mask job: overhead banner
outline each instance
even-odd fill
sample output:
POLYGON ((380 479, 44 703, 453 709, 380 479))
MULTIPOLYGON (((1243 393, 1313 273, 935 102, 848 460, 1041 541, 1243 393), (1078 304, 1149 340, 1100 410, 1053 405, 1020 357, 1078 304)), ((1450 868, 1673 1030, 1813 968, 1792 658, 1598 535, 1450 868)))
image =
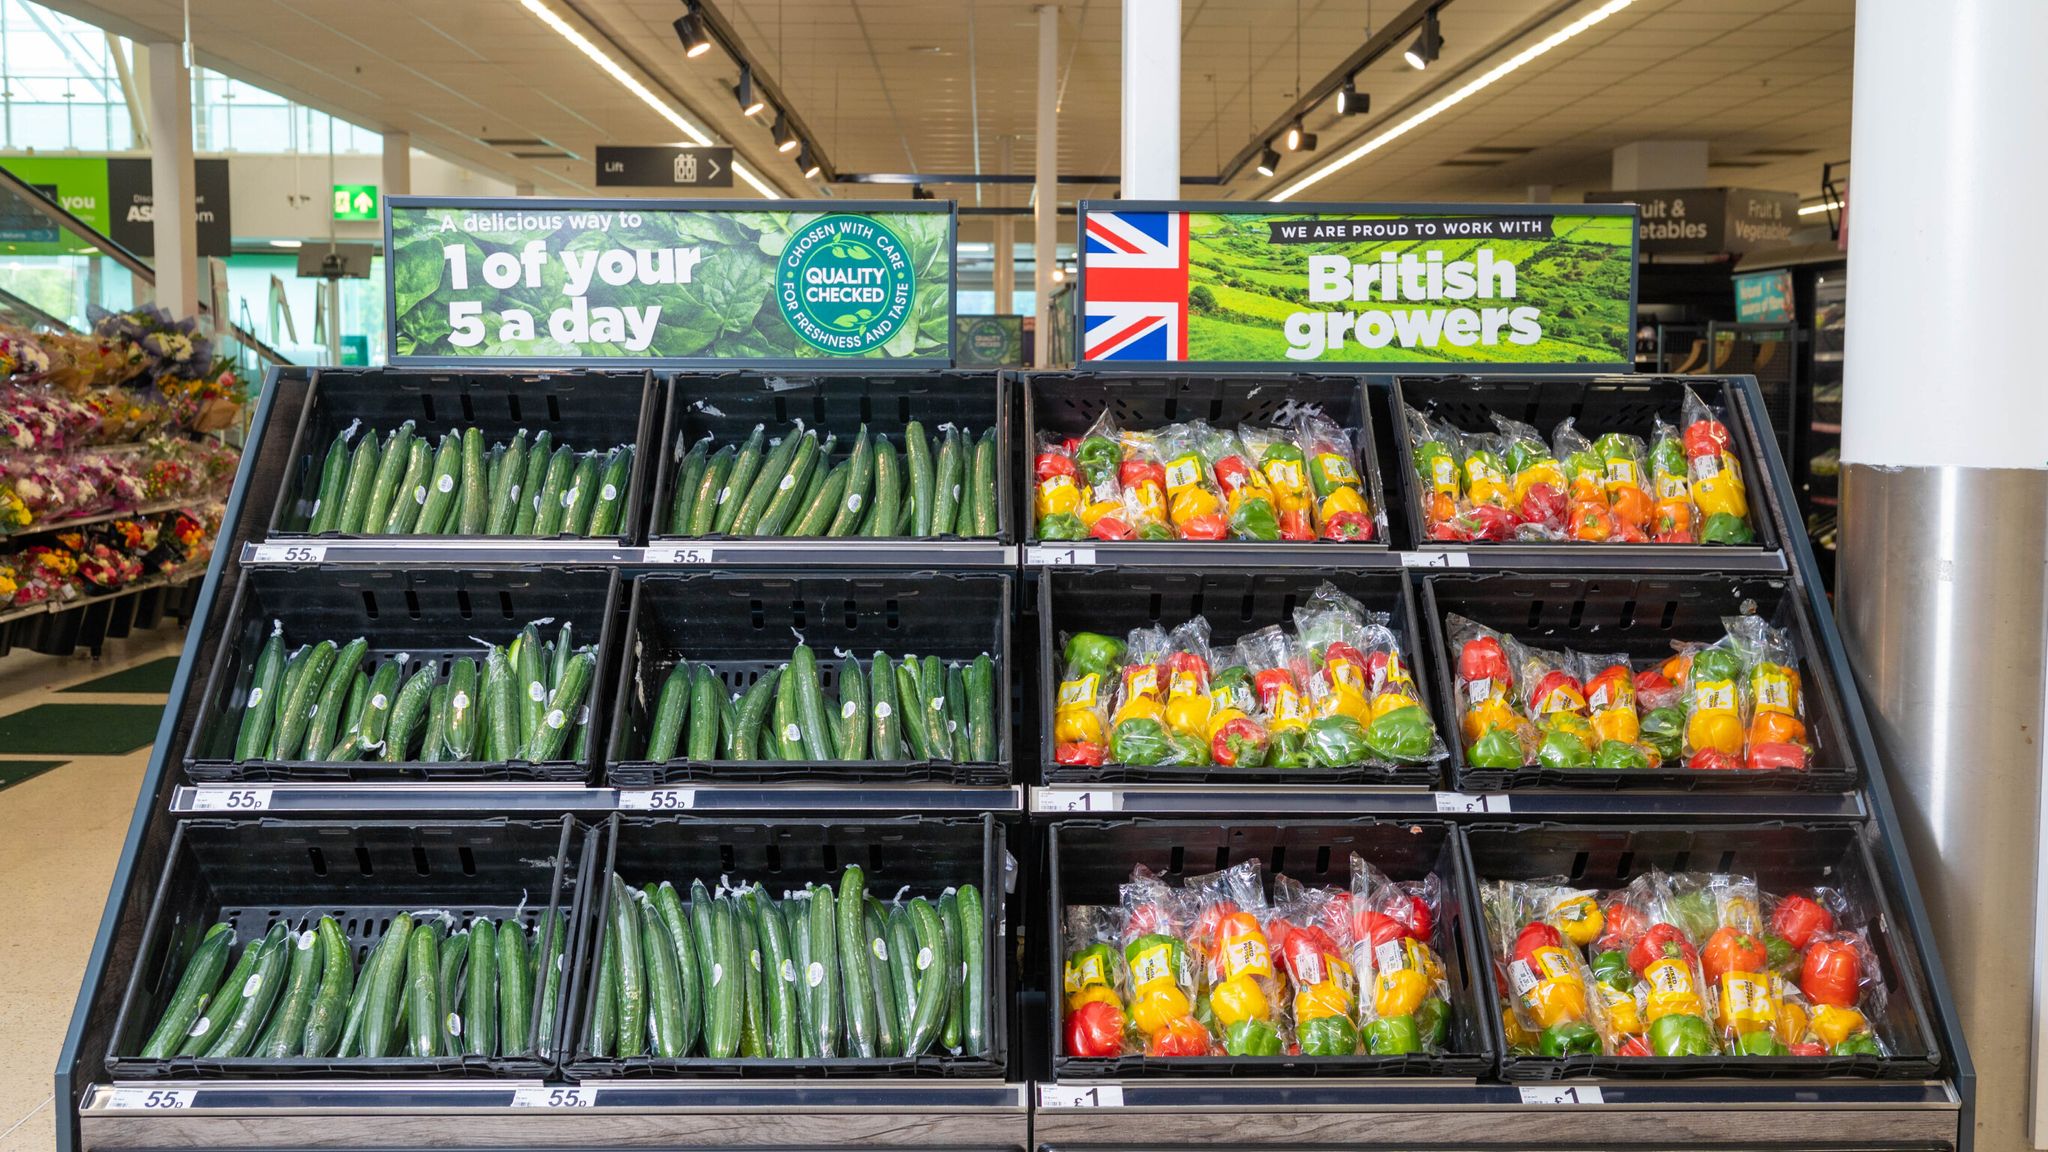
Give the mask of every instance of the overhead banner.
POLYGON ((1083 202, 1080 264, 1084 362, 1192 362, 1242 366, 1342 363, 1347 366, 1488 365, 1632 368, 1636 283, 1636 227, 1634 206, 1226 204, 1083 202))
POLYGON ((389 200, 386 242, 392 359, 420 363, 527 362, 573 358, 610 362, 790 364, 829 358, 946 364, 952 359, 954 218, 951 204, 799 203, 784 211, 740 210, 733 201, 613 200, 486 200, 406 197, 389 200))

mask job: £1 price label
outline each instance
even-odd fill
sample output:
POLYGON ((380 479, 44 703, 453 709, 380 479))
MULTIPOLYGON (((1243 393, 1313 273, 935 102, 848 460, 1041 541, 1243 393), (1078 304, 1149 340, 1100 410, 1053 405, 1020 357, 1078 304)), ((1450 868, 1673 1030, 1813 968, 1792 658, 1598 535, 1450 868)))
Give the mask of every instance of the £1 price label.
POLYGON ((1593 1085, 1539 1085, 1520 1087, 1521 1103, 1528 1105, 1595 1105, 1604 1103, 1601 1087, 1593 1085))
POLYGON ((595 1107, 597 1090, 593 1087, 550 1086, 534 1088, 520 1088, 515 1090, 512 1106, 520 1108, 541 1108, 554 1109, 595 1107))
POLYGON ((1399 553, 1403 567, 1430 568, 1442 569, 1451 568, 1468 568, 1470 564, 1470 555, 1462 552, 1452 552, 1440 551, 1411 551, 1399 553))
POLYGON ((1120 794, 1110 790, 1089 790, 1039 789, 1034 792, 1035 810, 1042 812, 1084 812, 1121 810, 1120 794))
POLYGON ((1121 1107, 1123 1103, 1123 1093, 1121 1085, 1073 1085, 1039 1084, 1039 1107, 1052 1108, 1121 1107))
POLYGON ((1026 564, 1036 566, 1066 566, 1091 565, 1095 563, 1095 549, 1091 547, 1041 547, 1030 547, 1026 551, 1026 564))

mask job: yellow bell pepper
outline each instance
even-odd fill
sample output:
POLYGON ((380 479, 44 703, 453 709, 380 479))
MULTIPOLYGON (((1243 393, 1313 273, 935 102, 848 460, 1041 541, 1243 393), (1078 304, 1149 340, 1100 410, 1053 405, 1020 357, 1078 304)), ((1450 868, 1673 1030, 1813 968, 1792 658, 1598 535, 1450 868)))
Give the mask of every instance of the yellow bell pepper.
POLYGON ((1123 506, 1121 500, 1100 500, 1085 504, 1080 510, 1079 515, 1083 524, 1092 529, 1098 521, 1106 516, 1122 514, 1123 506))
POLYGON ((1367 503, 1358 489, 1350 487, 1343 487, 1332 490, 1322 501, 1318 509, 1320 519, 1327 520, 1341 513, 1351 513, 1362 515, 1367 514, 1367 503))
POLYGON ((1525 999, 1540 1027, 1547 1028, 1563 1023, 1585 1020, 1587 1013, 1586 991, 1583 984, 1574 976, 1543 978, 1531 989, 1525 999))
POLYGON ((1130 719, 1144 719, 1165 723, 1164 709, 1156 699, 1148 696, 1136 696, 1125 699, 1112 717, 1112 725, 1119 725, 1130 719))
POLYGON ((1318 714, 1322 716, 1339 715, 1351 717, 1360 723, 1369 725, 1373 719, 1372 706, 1362 693, 1339 683, 1318 701, 1318 714))
POLYGON ((1865 1017, 1858 1009, 1821 1004, 1814 1007, 1811 1018, 1811 1027, 1814 1035, 1831 1049, 1849 1037, 1865 1029, 1867 1025, 1865 1017))
POLYGON ((1645 1014, 1651 1024, 1669 1015, 1688 1015, 1706 1018, 1701 992, 1695 981, 1690 964, 1681 957, 1665 957, 1652 962, 1643 970, 1642 977, 1649 987, 1645 1014))
POLYGON ((1226 1027, 1250 1019, 1266 1019, 1270 1014, 1270 1003, 1258 980, 1250 976, 1237 976, 1218 983, 1210 990, 1210 1006, 1218 1022, 1226 1027))
POLYGON ((1468 745, 1474 743, 1488 732, 1500 728, 1511 733, 1520 729, 1522 719, 1502 697, 1495 696, 1467 709, 1462 719, 1462 730, 1464 739, 1468 745))
POLYGON ((1502 1009, 1501 1016, 1506 1043, 1510 1048, 1527 1049, 1534 1048, 1538 1042, 1538 1036, 1523 1027, 1515 1012, 1510 1009, 1502 1009))
POLYGON ((1779 1041, 1788 1045, 1805 1042, 1812 1019, 1805 1007, 1798 1001, 1785 997, 1779 1002, 1777 1025, 1777 1037, 1779 1041))
POLYGON ((1319 983, 1298 987, 1294 999, 1294 1011, 1297 1022, 1333 1016, 1351 1017, 1355 1009, 1354 999, 1346 986, 1337 979, 1326 979, 1319 983))
POLYGON ((1694 502, 1704 516, 1724 513, 1747 518, 1746 486, 1741 477, 1739 465, 1734 457, 1724 453, 1719 456, 1714 467, 1706 467, 1706 457, 1692 462, 1695 470, 1691 491, 1694 502))
POLYGON ((1073 478, 1065 475, 1055 475, 1038 482, 1035 491, 1035 510, 1038 518, 1042 519, 1050 515, 1074 513, 1080 509, 1084 496, 1073 478))
POLYGON ((1508 490, 1504 473, 1483 457, 1475 454, 1467 457, 1464 466, 1465 488, 1471 503, 1478 504, 1503 505, 1508 490))
POLYGON ((1079 743, 1100 744, 1104 742, 1104 731, 1101 718, 1094 710, 1086 708, 1064 708, 1057 711, 1055 717, 1055 741, 1060 744, 1079 743))
POLYGON ((1411 1015, 1430 991, 1430 984, 1422 972, 1413 967, 1381 971, 1375 978, 1374 993, 1374 1007, 1376 1014, 1382 1018, 1411 1015))
POLYGON ((1371 720, 1375 721, 1383 716, 1401 709, 1419 706, 1419 701, 1400 692, 1383 692, 1372 700, 1370 704, 1371 720))
POLYGON ((1547 730, 1568 733, 1578 737, 1590 747, 1598 743, 1591 719, 1576 712, 1553 712, 1542 719, 1542 727, 1547 730))
POLYGON ((1141 1031, 1148 1034, 1156 1032, 1172 1021, 1190 1014, 1191 1006, 1187 997, 1178 986, 1170 983, 1163 983, 1152 986, 1132 1004, 1132 1019, 1141 1031))
POLYGON ((1592 717, 1591 726, 1600 743, 1611 741, 1634 742, 1640 737, 1640 719, 1632 708, 1614 708, 1601 710, 1592 717))
POLYGON ((1066 1005, 1069 1011, 1076 1010, 1087 1003, 1096 1002, 1106 1003, 1116 1007, 1121 1011, 1122 1001, 1113 989, 1099 984, 1087 986, 1066 997, 1066 1005))
POLYGON ((1174 493, 1169 498, 1169 515, 1174 524, 1184 524, 1198 517, 1218 514, 1222 508, 1221 501, 1215 494, 1200 486, 1191 486, 1174 493))
POLYGON ((1634 1035, 1644 1031, 1639 1007, 1631 994, 1603 984, 1600 988, 1605 1009, 1607 1023, 1610 1031, 1618 1035, 1634 1035))
POLYGON ((1744 1033, 1774 1028, 1779 1016, 1778 1002, 1772 993, 1772 983, 1768 974, 1730 971, 1720 975, 1718 1004, 1719 1024, 1726 1031, 1744 1033))
POLYGON ((1165 721, 1167 726, 1181 732, 1207 739, 1208 723, 1211 714, 1212 702, 1208 696, 1196 694, 1174 697, 1165 708, 1165 721))
POLYGON ((1578 893, 1561 900, 1553 906, 1547 919, 1567 941, 1582 947, 1589 945, 1597 939, 1604 927, 1604 915, 1596 897, 1589 893, 1578 893))
POLYGON ((1203 738, 1213 741, 1217 733, 1223 726, 1236 720, 1248 718, 1247 714, 1240 709, 1225 707, 1216 707, 1209 716, 1206 727, 1202 732, 1203 738))
POLYGON ((1562 494, 1567 490, 1561 466, 1553 459, 1545 459, 1531 464, 1515 474, 1512 483, 1513 505, 1519 507, 1532 486, 1538 482, 1548 484, 1562 494))

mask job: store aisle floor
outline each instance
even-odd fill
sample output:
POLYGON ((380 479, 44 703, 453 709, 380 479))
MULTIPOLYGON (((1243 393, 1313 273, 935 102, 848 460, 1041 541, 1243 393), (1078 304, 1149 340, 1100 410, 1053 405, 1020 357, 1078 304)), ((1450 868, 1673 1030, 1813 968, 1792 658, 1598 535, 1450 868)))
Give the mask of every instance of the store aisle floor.
MULTIPOLYGON (((109 644, 102 659, 46 657, 20 651, 0 658, 0 732, 20 736, 0 739, 0 870, 10 897, 0 903, 0 983, 0 1064, 23 1073, 0 1082, 0 1152, 51 1149, 54 1135, 50 1080, 149 754, 148 745, 108 754, 110 717, 136 730, 150 708, 159 713, 166 697, 159 691, 98 692, 89 682, 134 669, 112 688, 146 687, 163 679, 161 666, 147 667, 179 652, 185 633, 168 627, 109 644), (50 711, 51 706, 82 708, 86 711, 50 711)), ((135 738, 127 736, 111 743, 120 748, 135 738)))

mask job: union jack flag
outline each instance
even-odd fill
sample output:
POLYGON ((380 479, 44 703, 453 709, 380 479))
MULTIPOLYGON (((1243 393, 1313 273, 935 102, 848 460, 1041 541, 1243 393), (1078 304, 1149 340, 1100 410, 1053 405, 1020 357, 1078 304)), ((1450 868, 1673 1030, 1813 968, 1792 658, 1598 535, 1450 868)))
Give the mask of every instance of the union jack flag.
POLYGON ((1088 212, 1084 221, 1084 360, 1182 361, 1187 356, 1188 220, 1183 212, 1088 212))

